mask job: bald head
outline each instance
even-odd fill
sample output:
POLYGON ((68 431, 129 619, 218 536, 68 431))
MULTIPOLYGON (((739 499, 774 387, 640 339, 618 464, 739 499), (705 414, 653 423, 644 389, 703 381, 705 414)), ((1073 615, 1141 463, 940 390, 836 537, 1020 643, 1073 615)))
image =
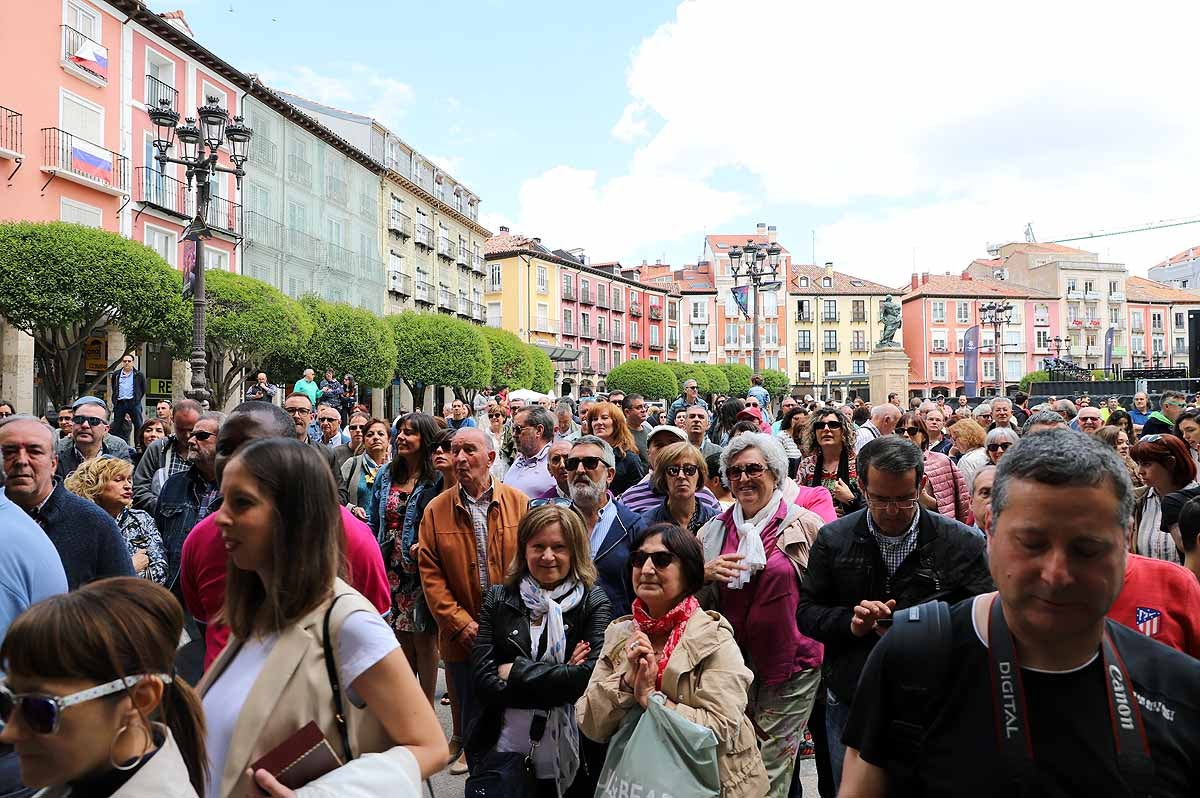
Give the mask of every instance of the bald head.
POLYGON ((248 401, 241 404, 231 412, 220 426, 217 441, 215 456, 215 472, 219 482, 226 462, 246 443, 257 439, 274 437, 283 438, 295 437, 295 426, 290 416, 280 408, 270 403, 259 401, 248 401))
POLYGON ((901 412, 896 406, 889 403, 885 403, 872 407, 870 420, 880 432, 884 435, 892 434, 901 416, 901 412))

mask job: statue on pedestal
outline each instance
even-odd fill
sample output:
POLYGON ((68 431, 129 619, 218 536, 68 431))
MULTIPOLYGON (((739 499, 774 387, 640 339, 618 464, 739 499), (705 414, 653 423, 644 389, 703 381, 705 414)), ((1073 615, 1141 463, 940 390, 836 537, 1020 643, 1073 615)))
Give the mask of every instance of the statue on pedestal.
POLYGON ((889 349, 900 348, 901 344, 895 341, 895 336, 901 325, 901 305, 891 295, 887 295, 881 304, 881 322, 883 329, 879 340, 875 345, 875 349, 889 349))

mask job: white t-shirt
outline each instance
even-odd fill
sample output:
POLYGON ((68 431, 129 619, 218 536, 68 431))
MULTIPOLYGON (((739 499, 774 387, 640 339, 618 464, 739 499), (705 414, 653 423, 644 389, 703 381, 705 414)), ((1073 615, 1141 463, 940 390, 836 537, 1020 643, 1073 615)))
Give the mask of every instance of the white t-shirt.
MULTIPOLYGON (((219 798, 220 781, 225 767, 229 744, 244 704, 278 639, 277 634, 245 641, 237 654, 205 694, 203 702, 207 728, 207 744, 209 764, 209 779, 205 792, 206 798, 219 798)), ((335 655, 339 679, 348 700, 361 709, 365 705, 351 686, 358 677, 398 647, 394 633, 384 620, 374 612, 358 610, 346 617, 341 630, 335 655)))

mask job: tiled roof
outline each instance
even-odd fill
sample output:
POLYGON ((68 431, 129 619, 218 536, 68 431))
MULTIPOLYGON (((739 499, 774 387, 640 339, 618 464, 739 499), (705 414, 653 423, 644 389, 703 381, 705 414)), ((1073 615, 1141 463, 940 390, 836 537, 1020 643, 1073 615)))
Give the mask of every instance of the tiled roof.
MULTIPOLYGON (((744 246, 749 240, 757 244, 769 244, 767 236, 752 234, 721 234, 705 236, 711 250, 715 253, 727 253, 734 246, 744 246)), ((786 248, 781 246, 781 256, 790 254, 786 248)))
POLYGON ((1180 304, 1200 304, 1200 295, 1172 287, 1162 283, 1135 276, 1129 276, 1126 281, 1126 297, 1128 302, 1137 303, 1180 304))
POLYGON ((811 288, 812 293, 840 295, 883 295, 900 293, 896 289, 858 277, 834 270, 829 272, 826 267, 804 264, 793 264, 789 282, 786 287, 788 292, 805 293, 811 288), (820 282, 827 276, 833 277, 831 286, 825 287, 820 282), (800 277, 807 277, 809 281, 808 286, 799 286, 800 277))
POLYGON ((543 260, 578 269, 584 273, 601 278, 616 280, 628 285, 670 293, 672 289, 671 285, 640 283, 623 276, 601 271, 592 266, 585 265, 570 257, 565 257, 562 250, 552 251, 532 237, 504 229, 484 241, 484 253, 486 258, 494 260, 521 254, 533 256, 543 260))
POLYGON ((1061 244, 1051 243, 1025 242, 1017 245, 1017 251, 1059 254, 1093 254, 1088 251, 1066 246, 1061 244))
POLYGON ((1200 246, 1188 248, 1166 260, 1155 264, 1154 267, 1160 267, 1174 265, 1178 263, 1185 262, 1200 258, 1200 246))
POLYGON ((1009 282, 977 278, 965 278, 960 275, 945 274, 941 275, 930 275, 926 282, 922 274, 921 282, 916 289, 906 288, 902 300, 906 302, 913 299, 925 297, 1001 298, 1040 298, 1052 299, 1056 298, 1051 293, 1009 282))

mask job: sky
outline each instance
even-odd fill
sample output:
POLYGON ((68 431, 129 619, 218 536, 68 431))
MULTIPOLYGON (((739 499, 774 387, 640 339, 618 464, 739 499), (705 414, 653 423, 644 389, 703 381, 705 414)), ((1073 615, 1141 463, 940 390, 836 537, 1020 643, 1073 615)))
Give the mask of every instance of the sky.
MULTIPOLYGON (((375 117, 481 197, 481 222, 494 232, 503 224, 556 248, 583 248, 594 261, 695 263, 707 233, 752 233, 757 222, 775 225, 796 262, 834 262, 835 268, 890 285, 906 284, 912 272, 957 273, 994 244, 1023 240, 1028 224, 1039 242, 1200 216, 1200 106, 1193 105, 1198 3, 1159 3, 1152 14, 1124 3, 818 3, 799 0, 612 0, 604 4, 539 0, 461 0, 457 3, 282 0, 152 0, 155 11, 182 8, 199 42, 244 71, 259 73, 272 86, 375 117)), ((1200 224, 1071 243, 1144 276, 1149 266, 1200 242, 1200 224)))

